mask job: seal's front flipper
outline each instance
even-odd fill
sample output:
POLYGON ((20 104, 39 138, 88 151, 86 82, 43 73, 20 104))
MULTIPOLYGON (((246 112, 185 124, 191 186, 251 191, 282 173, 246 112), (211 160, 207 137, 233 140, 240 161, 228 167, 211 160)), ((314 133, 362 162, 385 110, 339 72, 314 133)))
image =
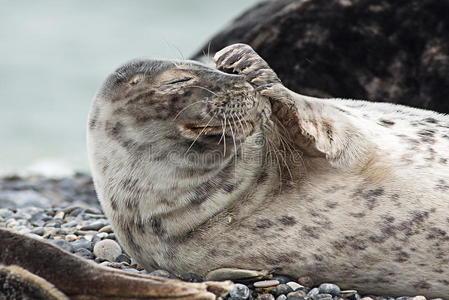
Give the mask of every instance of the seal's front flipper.
POLYGON ((250 270, 234 268, 220 268, 209 272, 206 276, 206 280, 224 280, 243 281, 256 280, 269 278, 271 276, 269 271, 265 270, 250 270))
POLYGON ((269 66, 250 46, 243 44, 233 44, 217 52, 214 58, 217 68, 229 72, 233 72, 245 76, 247 81, 253 85, 256 91, 262 96, 268 98, 271 104, 271 119, 276 126, 277 135, 287 139, 289 145, 293 145, 307 157, 322 157, 334 166, 354 166, 354 164, 363 165, 372 146, 361 131, 359 124, 360 120, 340 108, 321 99, 301 95, 291 91, 283 86, 277 75, 269 66))

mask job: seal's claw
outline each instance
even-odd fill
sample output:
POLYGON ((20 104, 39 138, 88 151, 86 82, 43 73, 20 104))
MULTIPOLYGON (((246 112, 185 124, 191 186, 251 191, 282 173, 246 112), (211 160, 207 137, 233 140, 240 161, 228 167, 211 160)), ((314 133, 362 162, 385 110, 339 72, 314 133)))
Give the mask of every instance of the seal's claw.
POLYGON ((276 74, 269 66, 249 45, 243 44, 233 44, 217 52, 214 58, 217 68, 226 71, 231 71, 246 76, 246 80, 256 86, 272 83, 279 83, 280 81, 276 74))

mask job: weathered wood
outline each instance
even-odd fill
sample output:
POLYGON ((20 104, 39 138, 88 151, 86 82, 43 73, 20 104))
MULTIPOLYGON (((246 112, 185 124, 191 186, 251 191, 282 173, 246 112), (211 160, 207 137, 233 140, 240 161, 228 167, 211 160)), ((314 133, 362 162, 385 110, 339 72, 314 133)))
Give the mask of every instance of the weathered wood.
POLYGON ((251 45, 268 63, 278 75, 286 87, 302 94, 320 97, 338 97, 397 103, 449 113, 449 4, 449 0, 401 0, 395 1, 381 0, 278 0, 263 2, 248 10, 208 42, 194 57, 198 59, 209 50, 211 55, 226 46, 237 42, 251 45))
MULTIPOLYGON (((49 291, 62 292, 71 299, 104 299, 108 298, 121 299, 214 299, 227 293, 233 287, 230 281, 222 282, 187 283, 182 281, 130 273, 101 266, 62 250, 46 242, 0 229, 0 264, 5 265, 0 268, 0 287, 5 286, 7 274, 13 275, 16 287, 13 291, 19 293, 23 287, 25 291, 29 290, 35 293, 45 294, 49 291), (4 266, 19 266, 13 268, 4 266)), ((64 299, 63 296, 53 299, 64 299)))

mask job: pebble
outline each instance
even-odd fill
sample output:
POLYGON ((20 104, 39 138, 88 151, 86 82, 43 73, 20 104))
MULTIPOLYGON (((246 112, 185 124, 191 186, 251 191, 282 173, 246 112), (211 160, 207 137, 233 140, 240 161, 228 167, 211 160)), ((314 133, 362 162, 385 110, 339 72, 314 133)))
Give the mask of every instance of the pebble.
POLYGON ((75 250, 74 254, 78 256, 82 257, 86 259, 94 259, 94 256, 92 252, 85 248, 80 248, 76 250, 75 250))
POLYGON ((112 262, 113 261, 122 253, 122 249, 118 243, 112 240, 107 239, 99 242, 95 244, 93 251, 93 252, 96 257, 104 259, 112 262))
POLYGON ((61 228, 72 228, 77 226, 78 224, 79 223, 75 221, 71 221, 66 223, 65 223, 61 225, 61 228))
POLYGON ((287 296, 283 295, 279 295, 281 296, 276 297, 276 300, 286 300, 287 298, 287 296))
POLYGON ((93 250, 93 246, 92 242, 91 242, 87 240, 83 237, 82 237, 77 240, 71 243, 71 244, 75 250, 82 248, 92 251, 93 250))
POLYGON ((108 233, 104 232, 103 232, 96 234, 96 237, 100 238, 98 239, 103 239, 107 237, 108 237, 108 233))
POLYGON ((156 270, 151 272, 150 271, 149 275, 154 276, 173 279, 177 279, 179 278, 172 274, 167 271, 163 270, 156 270))
POLYGON ((69 242, 73 242, 73 241, 77 240, 78 237, 76 235, 72 234, 69 234, 65 236, 65 240, 69 242))
POLYGON ((189 282, 200 282, 204 281, 204 278, 202 276, 192 273, 185 273, 180 276, 180 278, 181 280, 189 282))
POLYGON ((263 288, 275 286, 279 285, 281 283, 277 280, 266 280, 262 281, 258 281, 253 283, 254 287, 259 288, 263 288))
POLYGON ((52 240, 52 243, 60 248, 69 252, 73 252, 74 250, 73 246, 68 242, 66 240, 60 239, 54 239, 56 240, 52 240))
POLYGON ((0 217, 5 218, 5 219, 10 218, 13 214, 13 213, 10 209, 4 208, 0 208, 0 217))
POLYGON ((295 282, 292 281, 285 283, 294 291, 301 289, 305 289, 303 288, 305 287, 295 282))
POLYGON ((275 300, 274 296, 270 294, 259 294, 256 298, 256 300, 275 300))
POLYGON ((426 300, 426 297, 418 295, 418 296, 413 297, 412 300, 426 300))
POLYGON ((41 227, 38 227, 30 231, 32 233, 37 235, 42 236, 45 234, 45 230, 41 227))
POLYGON ((311 297, 315 296, 319 294, 319 290, 318 288, 314 288, 312 289, 308 292, 307 296, 311 297))
POLYGON ((96 231, 106 226, 107 225, 103 222, 99 221, 100 222, 95 222, 81 227, 80 230, 89 231, 91 230, 96 231))
POLYGON ((288 277, 289 276, 280 275, 276 275, 271 278, 273 280, 277 280, 281 283, 279 284, 286 284, 287 282, 291 282, 293 281, 292 278, 288 277))
POLYGON ((296 292, 292 292, 287 295, 287 299, 290 300, 304 300, 306 297, 306 293, 302 291, 294 291, 296 292))
POLYGON ((107 233, 111 233, 113 232, 112 227, 111 225, 107 225, 105 226, 100 229, 99 230, 100 233, 104 233, 103 232, 107 233))
POLYGON ((285 284, 279 284, 278 286, 271 291, 269 292, 274 294, 274 296, 278 296, 282 294, 287 294, 291 292, 293 292, 293 290, 289 285, 285 284))
POLYGON ((127 264, 131 264, 131 259, 125 254, 120 254, 115 260, 115 262, 126 262, 127 264))
POLYGON ((341 291, 340 287, 334 284, 328 283, 322 283, 319 287, 319 293, 322 294, 329 294, 333 296, 335 296, 339 295, 341 291))
POLYGON ((357 290, 343 290, 339 293, 343 296, 346 297, 352 296, 356 294, 357 294, 357 290))
POLYGON ((54 215, 55 220, 56 219, 63 219, 65 214, 64 211, 60 211, 58 212, 54 215))
MULTIPOLYGON (((369 297, 365 297, 361 298, 361 300, 374 300, 373 298, 369 297)), ((396 299, 398 300, 408 300, 408 297, 400 297, 398 298, 396 299)))
POLYGON ((240 299, 244 300, 249 298, 250 294, 250 289, 245 285, 237 283, 234 287, 230 292, 229 295, 231 298, 232 299, 236 299, 234 300, 240 299))
POLYGON ((313 299, 314 300, 333 300, 333 298, 331 294, 322 293, 324 294, 319 294, 312 297, 313 299))

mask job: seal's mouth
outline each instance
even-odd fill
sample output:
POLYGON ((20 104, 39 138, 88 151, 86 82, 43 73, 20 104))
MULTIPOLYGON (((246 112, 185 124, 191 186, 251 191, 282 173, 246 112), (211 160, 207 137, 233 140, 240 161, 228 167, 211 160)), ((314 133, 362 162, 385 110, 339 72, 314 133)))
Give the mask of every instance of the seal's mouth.
POLYGON ((240 121, 236 122, 227 122, 225 127, 223 123, 219 125, 209 124, 185 124, 180 126, 180 130, 184 135, 194 137, 198 137, 199 135, 212 136, 219 136, 232 134, 235 135, 242 135, 242 134, 246 136, 251 134, 254 128, 253 122, 248 121, 240 121))

